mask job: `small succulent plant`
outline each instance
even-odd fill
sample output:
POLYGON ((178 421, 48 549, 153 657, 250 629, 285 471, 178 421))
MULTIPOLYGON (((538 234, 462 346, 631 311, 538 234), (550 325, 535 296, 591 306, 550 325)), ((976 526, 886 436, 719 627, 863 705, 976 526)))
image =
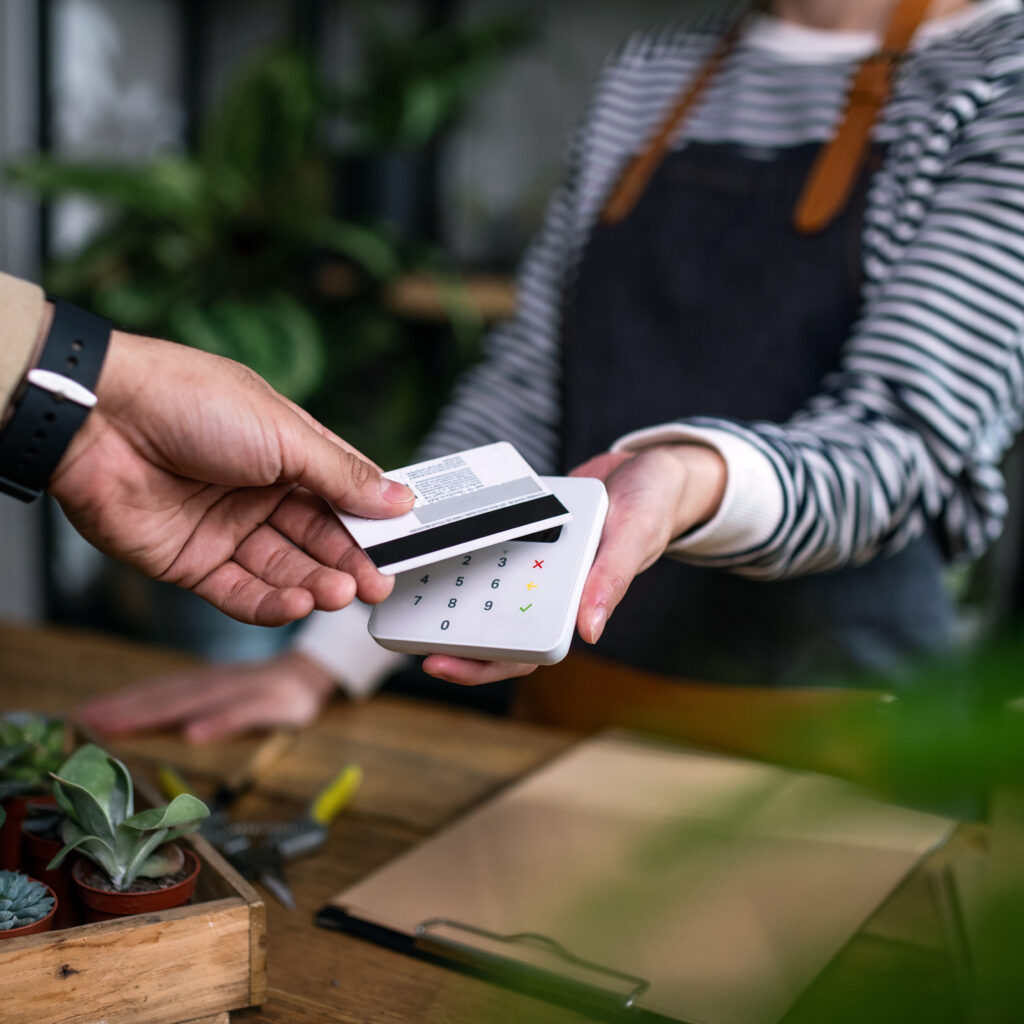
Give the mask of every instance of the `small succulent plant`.
POLYGON ((53 775, 55 796, 66 817, 62 831, 65 845, 49 864, 50 869, 57 867, 73 849, 89 858, 105 872, 114 890, 123 891, 138 877, 156 878, 176 871, 184 861, 181 850, 164 845, 196 828, 197 822, 210 814, 205 804, 191 794, 181 794, 165 806, 134 813, 133 785, 130 774, 123 763, 91 743, 80 747, 53 775))
POLYGON ((65 726, 63 720, 39 715, 12 713, 0 720, 0 799, 26 794, 35 794, 48 791, 50 786, 49 774, 60 764, 64 756, 65 726))
POLYGON ((9 871, 0 871, 0 931, 15 929, 32 924, 46 916, 53 907, 54 900, 46 886, 19 872, 9 871))

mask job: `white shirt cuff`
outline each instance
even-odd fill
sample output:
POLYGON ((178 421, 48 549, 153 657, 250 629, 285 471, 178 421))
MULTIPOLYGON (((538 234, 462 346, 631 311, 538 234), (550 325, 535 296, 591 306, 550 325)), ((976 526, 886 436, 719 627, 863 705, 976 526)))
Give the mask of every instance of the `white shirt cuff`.
POLYGON ((327 670, 347 694, 354 699, 365 699, 375 692, 391 672, 398 668, 405 659, 404 655, 389 651, 378 645, 368 633, 367 626, 371 607, 355 600, 351 605, 337 612, 314 612, 303 622, 293 648, 313 659, 327 670))
POLYGON ((660 444, 685 442, 703 444, 716 450, 727 464, 727 482, 719 510, 710 521, 671 543, 666 550, 667 554, 683 559, 689 556, 723 557, 737 554, 760 547, 775 533, 783 516, 784 498, 782 487, 771 461, 753 444, 726 430, 675 424, 665 424, 630 433, 614 443, 611 451, 634 451, 660 444))

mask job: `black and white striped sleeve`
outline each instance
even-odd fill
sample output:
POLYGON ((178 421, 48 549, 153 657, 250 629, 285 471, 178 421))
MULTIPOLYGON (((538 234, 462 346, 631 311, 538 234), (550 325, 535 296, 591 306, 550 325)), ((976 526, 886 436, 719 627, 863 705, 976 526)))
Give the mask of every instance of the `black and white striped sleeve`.
POLYGON ((553 473, 557 464, 560 409, 559 307, 554 283, 562 277, 560 247, 555 244, 559 222, 565 215, 561 196, 551 206, 544 232, 528 253, 517 281, 517 312, 513 319, 493 329, 485 340, 483 360, 464 373, 456 383, 451 397, 416 455, 419 460, 503 440, 512 442, 538 474, 553 473))
POLYGON ((524 257, 517 279, 517 307, 515 317, 493 329, 485 339, 483 360, 464 373, 456 383, 451 397, 419 451, 418 457, 424 459, 501 440, 512 442, 538 474, 555 473, 559 456, 561 359, 560 355, 561 297, 569 265, 573 214, 573 185, 570 177, 549 203, 542 229, 524 257))
MULTIPOLYGON (((639 36, 630 39, 606 61, 581 122, 569 141, 564 179, 549 201, 541 228, 523 257, 517 276, 517 305, 515 317, 492 330, 485 340, 483 359, 460 377, 449 400, 417 454, 423 459, 504 439, 513 443, 538 473, 550 474, 558 471, 561 442, 561 340, 564 296, 589 229, 588 216, 598 198, 593 181, 583 182, 585 173, 593 177, 593 165, 600 161, 600 133, 595 124, 620 86, 621 65, 630 48, 636 46, 639 36)), ((607 183, 599 182, 596 188, 603 191, 607 183)))
MULTIPOLYGON (((686 420, 675 428, 698 439, 703 432, 728 437, 756 466, 770 463, 776 479, 765 490, 777 522, 741 528, 716 520, 672 548, 674 556, 763 578, 783 577, 861 563, 881 553, 900 549, 934 522, 952 555, 977 556, 1000 532, 1007 504, 997 461, 1020 426, 1024 397, 1024 93, 1020 74, 1003 74, 956 93, 935 114, 934 128, 902 165, 896 158, 892 180, 878 185, 894 191, 876 210, 866 235, 870 248, 865 306, 836 371, 824 381, 820 393, 786 424, 739 423, 715 419, 686 420)), ((639 436, 626 444, 651 443, 639 436)))

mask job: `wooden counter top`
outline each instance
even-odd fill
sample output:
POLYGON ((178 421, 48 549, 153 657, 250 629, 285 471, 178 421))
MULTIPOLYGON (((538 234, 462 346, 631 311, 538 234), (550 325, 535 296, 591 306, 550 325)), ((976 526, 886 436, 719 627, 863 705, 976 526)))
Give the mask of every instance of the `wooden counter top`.
MULTIPOLYGON (((290 913, 268 895, 269 999, 265 1005, 231 1014, 236 1024, 423 1024, 568 1024, 590 1018, 314 925, 313 915, 331 895, 432 833, 506 784, 559 753, 576 740, 579 734, 403 699, 383 697, 358 706, 338 700, 316 724, 302 732, 276 770, 238 805, 236 818, 287 818, 299 812, 314 791, 346 761, 357 761, 364 770, 364 782, 354 802, 333 824, 325 848, 286 867, 299 909, 290 913)), ((847 984, 860 984, 901 972, 901 1006, 880 1006, 873 1022, 919 1020, 935 1024, 958 1019, 956 994, 928 869, 921 869, 908 879, 787 1017, 787 1024, 823 1024, 822 1001, 847 984)), ((0 708, 67 712, 87 696, 189 662, 187 658, 115 639, 64 630, 0 627, 0 708)), ((201 793, 256 749, 257 738, 190 748, 175 735, 161 734, 109 744, 111 750, 146 771, 166 760, 176 765, 201 793)))

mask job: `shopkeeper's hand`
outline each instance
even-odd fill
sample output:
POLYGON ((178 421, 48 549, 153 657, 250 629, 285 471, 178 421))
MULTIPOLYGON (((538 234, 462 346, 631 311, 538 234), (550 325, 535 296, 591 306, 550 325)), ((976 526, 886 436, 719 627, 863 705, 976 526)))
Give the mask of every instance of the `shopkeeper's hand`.
MULTIPOLYGON (((585 584, 576 626, 581 639, 596 644, 608 619, 626 593, 634 578, 655 563, 678 536, 710 520, 718 509, 724 493, 727 474, 725 460, 712 448, 694 444, 666 444, 628 453, 604 453, 577 467, 570 475, 600 478, 608 489, 609 509, 596 558, 585 584)), ((423 670, 433 676, 467 686, 530 674, 537 666, 514 663, 473 661, 446 655, 431 655, 423 662, 423 670)))
POLYGON ((239 363, 179 345, 114 331, 97 388, 98 403, 66 451, 48 486, 72 523, 93 545, 153 577, 192 590, 234 618, 266 626, 282 625, 317 609, 337 611, 357 596, 370 604, 390 594, 393 580, 378 573, 323 500, 365 517, 384 518, 408 512, 415 498, 410 490, 381 476, 379 469, 239 363))
POLYGON ((598 551, 584 588, 576 626, 582 639, 593 645, 600 637, 610 616, 625 595, 634 578, 655 563, 674 539, 712 519, 721 504, 727 477, 726 463, 716 450, 703 445, 679 443, 654 446, 636 452, 604 453, 577 467, 570 475, 603 479, 609 495, 609 508, 598 551))

